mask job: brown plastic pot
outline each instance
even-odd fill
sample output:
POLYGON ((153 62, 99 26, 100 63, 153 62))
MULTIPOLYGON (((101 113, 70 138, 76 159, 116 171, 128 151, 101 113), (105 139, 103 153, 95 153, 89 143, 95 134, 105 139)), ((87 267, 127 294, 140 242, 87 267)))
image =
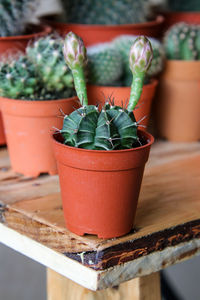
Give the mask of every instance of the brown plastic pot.
POLYGON ((17 52, 20 51, 24 52, 26 47, 30 40, 35 39, 48 34, 52 31, 51 27, 47 25, 31 25, 29 29, 29 33, 19 36, 0 37, 0 57, 2 56, 4 57, 17 52))
POLYGON ((1 111, 0 114, 0 145, 5 145, 6 143, 6 137, 5 136, 3 123, 2 118, 1 111))
POLYGON ((57 173, 57 169, 52 147, 51 138, 51 132, 54 126, 59 129, 62 128, 63 119, 57 116, 61 116, 60 109, 67 114, 68 114, 74 109, 71 107, 76 106, 77 97, 60 100, 42 101, 36 101, 16 100, 4 98, 0 99, 8 149, 12 167, 14 171, 29 176, 35 177, 42 173, 48 173, 52 175, 57 173))
POLYGON ((88 150, 66 146, 62 142, 62 137, 58 134, 53 134, 53 141, 55 156, 57 161, 64 214, 67 228, 78 235, 91 234, 98 235, 99 238, 112 238, 124 235, 132 229, 134 221, 137 205, 145 164, 148 159, 150 147, 154 140, 151 135, 143 131, 139 131, 139 135, 146 141, 146 145, 133 149, 106 151, 92 150, 88 150))
MULTIPOLYGON (((101 108, 105 103, 105 99, 110 99, 108 98, 114 99, 115 105, 120 105, 118 106, 127 105, 129 97, 130 97, 130 87, 112 87, 104 86, 88 85, 88 87, 87 87, 89 103, 94 105, 99 104, 101 108)), ((146 126, 148 125, 149 118, 150 114, 152 101, 155 94, 156 88, 159 80, 153 79, 150 83, 143 86, 143 89, 142 94, 137 106, 137 109, 134 110, 134 114, 137 121, 141 119, 145 116, 147 117, 139 124, 146 126)))
POLYGON ((71 31, 78 35, 83 39, 85 46, 89 46, 98 43, 106 42, 110 41, 116 37, 120 35, 128 34, 137 35, 143 35, 151 37, 159 37, 163 27, 164 21, 164 16, 157 16, 155 20, 142 23, 135 24, 113 25, 94 25, 78 24, 66 23, 48 22, 53 29, 57 31, 59 34, 64 35, 71 31))
POLYGON ((198 85, 200 78, 200 61, 182 61, 170 60, 166 62, 166 67, 161 77, 156 98, 155 108, 156 110, 156 125, 159 135, 171 141, 180 142, 190 142, 200 140, 200 91, 198 85))

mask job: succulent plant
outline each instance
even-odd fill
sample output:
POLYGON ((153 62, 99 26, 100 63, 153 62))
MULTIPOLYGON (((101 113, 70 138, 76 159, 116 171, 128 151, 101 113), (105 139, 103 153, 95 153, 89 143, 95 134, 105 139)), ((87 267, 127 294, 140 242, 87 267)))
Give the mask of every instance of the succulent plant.
POLYGON ((199 12, 200 10, 200 1, 198 0, 189 0, 191 1, 185 0, 175 0, 177 1, 172 0, 168 0, 168 6, 169 10, 173 11, 182 12, 180 11, 191 12, 195 12, 193 11, 199 12))
POLYGON ((35 98, 38 92, 39 88, 39 81, 33 64, 28 60, 26 56, 22 55, 18 59, 4 62, 1 62, 0 67, 0 96, 15 99, 30 99, 30 100, 35 98))
POLYGON ((65 21, 70 23, 89 24, 126 24, 146 22, 148 13, 148 5, 149 0, 100 0, 102 1, 96 0, 67 0, 62 0, 65 13, 65 21))
POLYGON ((115 82, 119 81, 120 78, 122 74, 123 70, 122 58, 120 52, 116 49, 115 49, 111 43, 101 43, 87 48, 88 64, 88 79, 89 83, 99 85, 110 86, 115 85, 115 82))
POLYGON ((200 25, 193 25, 182 22, 176 24, 169 28, 165 35, 164 40, 164 45, 166 56, 168 59, 179 60, 199 60, 200 58, 200 25))
MULTIPOLYGON (((129 67, 129 54, 131 46, 135 40, 136 40, 137 36, 131 35, 121 35, 113 40, 112 42, 115 49, 119 51, 121 55, 123 62, 123 84, 126 86, 130 86, 132 81, 132 74, 129 67)), ((153 52, 153 57, 150 68, 148 70, 146 74, 146 78, 150 78, 155 76, 159 74, 162 70, 164 66, 165 55, 163 46, 162 45, 157 39, 153 38, 148 38, 150 41, 152 46, 153 52)))
POLYGON ((23 33, 29 20, 31 15, 35 9, 37 5, 38 0, 1 0, 0 7, 0 37, 12 36, 19 35, 23 33))
POLYGON ((30 45, 26 49, 26 54, 30 61, 32 61, 36 68, 41 81, 45 87, 46 92, 51 94, 55 92, 62 93, 63 95, 69 92, 73 87, 73 78, 72 74, 70 70, 65 63, 62 52, 63 41, 62 37, 49 35, 50 36, 43 37, 35 41, 30 45))
POLYGON ((129 103, 127 108, 123 107, 115 106, 113 102, 105 104, 101 111, 96 106, 88 104, 86 85, 84 74, 84 67, 87 61, 86 50, 82 40, 72 32, 69 32, 66 37, 64 43, 63 51, 66 62, 72 71, 74 77, 75 89, 82 105, 82 107, 74 111, 69 115, 65 115, 62 130, 60 131, 64 139, 64 143, 70 146, 81 148, 96 150, 107 150, 133 148, 137 144, 139 139, 137 133, 138 124, 135 119, 133 111, 139 100, 142 90, 143 82, 145 74, 149 67, 152 59, 152 50, 150 42, 144 37, 139 37, 133 44, 130 51, 130 67, 133 74, 133 79, 129 103))
POLYGON ((36 41, 31 45, 28 46, 26 50, 26 55, 22 54, 17 58, 15 57, 11 57, 5 61, 1 61, 0 68, 0 96, 16 99, 35 100, 52 100, 68 98, 74 95, 73 78, 70 69, 66 66, 62 51, 63 40, 60 38, 55 39, 51 36, 47 36, 36 41))

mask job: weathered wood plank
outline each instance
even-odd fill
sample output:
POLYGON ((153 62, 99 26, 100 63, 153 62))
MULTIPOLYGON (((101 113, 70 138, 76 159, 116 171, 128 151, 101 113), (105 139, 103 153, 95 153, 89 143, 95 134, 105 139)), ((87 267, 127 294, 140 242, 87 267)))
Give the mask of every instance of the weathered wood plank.
POLYGON ((25 236, 20 234, 15 230, 13 230, 4 225, 0 224, 0 232, 1 242, 15 250, 31 258, 64 276, 89 289, 94 290, 104 289, 110 287, 116 286, 123 282, 133 278, 147 275, 160 270, 171 265, 191 258, 200 253, 200 239, 194 239, 188 242, 179 244, 179 245, 167 248, 162 251, 158 251, 147 256, 144 256, 132 261, 101 271, 96 271, 81 264, 35 241, 25 236))
POLYGON ((65 227, 59 194, 54 194, 37 199, 22 201, 11 205, 7 205, 3 215, 5 223, 10 227, 68 256, 94 269, 105 269, 112 266, 124 263, 163 249, 169 246, 178 245, 179 243, 200 237, 200 190, 199 186, 200 178, 199 168, 200 162, 200 155, 177 161, 158 166, 147 168, 144 179, 135 224, 136 231, 120 238, 109 240, 102 240, 92 236, 79 237, 69 232, 65 227), (84 253, 84 262, 80 259, 84 253))

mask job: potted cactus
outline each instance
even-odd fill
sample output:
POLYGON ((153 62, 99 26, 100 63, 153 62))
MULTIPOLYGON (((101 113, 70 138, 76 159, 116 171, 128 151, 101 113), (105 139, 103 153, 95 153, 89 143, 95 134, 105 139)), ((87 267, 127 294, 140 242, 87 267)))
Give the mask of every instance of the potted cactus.
POLYGON ((26 55, 22 54, 17 58, 8 59, 0 64, 0 93, 1 97, 0 102, 3 118, 9 154, 12 168, 17 172, 29 176, 35 177, 42 173, 56 174, 57 170, 56 163, 51 145, 51 134, 52 126, 58 128, 62 128, 62 119, 59 118, 60 110, 64 113, 69 113, 73 110, 73 106, 77 106, 77 98, 72 96, 74 95, 73 80, 71 72, 67 67, 63 58, 62 51, 62 39, 57 37, 48 36, 39 39, 27 47, 26 51, 26 55))
POLYGON ((79 0, 74 1, 72 0, 66 1, 62 0, 64 14, 63 23, 50 23, 51 26, 63 35, 70 31, 72 31, 82 37, 86 46, 89 46, 98 43, 110 41, 117 36, 124 34, 139 34, 148 36, 159 37, 164 22, 164 18, 161 16, 155 16, 152 12, 150 1, 144 0, 135 0, 131 1, 127 0, 120 0, 116 1, 108 0, 92 0, 94 1, 87 0, 83 1, 79 0))
MULTIPOLYGON (((132 78, 132 74, 129 65, 129 53, 132 44, 137 37, 132 35, 123 35, 118 37, 109 43, 104 43, 91 46, 87 48, 88 58, 88 80, 90 84, 88 86, 88 95, 89 103, 94 104, 103 104, 105 98, 111 97, 115 98, 115 104, 118 105, 125 104, 130 94, 132 78)), ((149 68, 145 77, 143 90, 137 108, 134 113, 137 121, 146 116, 141 123, 145 126, 147 126, 149 118, 151 106, 158 82, 155 78, 161 73, 164 63, 164 51, 161 43, 157 40, 153 38, 149 38, 153 51, 153 57, 150 68, 149 68)))
MULTIPOLYGON (((20 51, 24 51, 27 45, 30 40, 50 33, 51 29, 48 25, 27 25, 30 17, 35 10, 37 6, 37 0, 33 1, 29 0, 20 0, 16 1, 8 0, 2 0, 0 6, 0 60, 16 52, 20 51)), ((2 121, 1 112, 0 113, 0 145, 4 145, 6 142, 2 121)))
POLYGON ((200 80, 200 26, 183 23, 182 22, 172 26, 166 33, 164 40, 164 45, 167 58, 166 66, 160 80, 157 97, 156 106, 156 118, 158 126, 157 127, 159 135, 172 141, 183 142, 196 141, 200 139, 200 123, 199 119, 200 111, 200 107, 199 103, 200 95, 198 84, 200 80))
POLYGON ((0 58, 3 54, 3 56, 8 55, 12 52, 20 51, 24 51, 27 45, 30 40, 48 34, 51 30, 50 26, 38 25, 28 25, 30 18, 35 10, 37 6, 38 0, 30 1, 32 0, 20 0, 16 1, 8 0, 2 0, 0 6, 0 25, 1 23, 0 32, 0 58))
POLYGON ((138 130, 139 125, 136 121, 132 110, 137 104, 142 91, 144 77, 152 59, 152 50, 150 42, 143 36, 136 39, 130 51, 130 63, 133 74, 133 80, 130 99, 127 107, 116 106, 112 103, 106 102, 100 111, 97 106, 88 105, 87 91, 84 74, 84 66, 87 60, 85 48, 82 39, 71 32, 65 38, 63 51, 65 59, 73 74, 76 92, 82 106, 69 115, 64 116, 63 127, 53 135, 53 142, 55 154, 57 160, 63 206, 67 228, 78 235, 89 234, 96 234, 100 238, 111 238, 123 235, 129 232, 132 228, 145 164, 149 155, 150 147, 153 142, 153 137, 146 132, 138 130))

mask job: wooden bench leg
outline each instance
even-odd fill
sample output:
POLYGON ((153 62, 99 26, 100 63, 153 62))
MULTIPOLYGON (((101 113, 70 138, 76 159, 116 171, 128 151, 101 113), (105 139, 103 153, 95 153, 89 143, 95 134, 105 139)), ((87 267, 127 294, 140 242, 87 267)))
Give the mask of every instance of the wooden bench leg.
POLYGON ((123 283, 118 287, 105 289, 106 290, 95 291, 95 292, 87 289, 79 285, 55 272, 48 268, 47 273, 47 299, 50 300, 107 300, 105 299, 112 300, 161 300, 160 289, 160 277, 159 272, 146 276, 139 278, 134 279, 123 283))

